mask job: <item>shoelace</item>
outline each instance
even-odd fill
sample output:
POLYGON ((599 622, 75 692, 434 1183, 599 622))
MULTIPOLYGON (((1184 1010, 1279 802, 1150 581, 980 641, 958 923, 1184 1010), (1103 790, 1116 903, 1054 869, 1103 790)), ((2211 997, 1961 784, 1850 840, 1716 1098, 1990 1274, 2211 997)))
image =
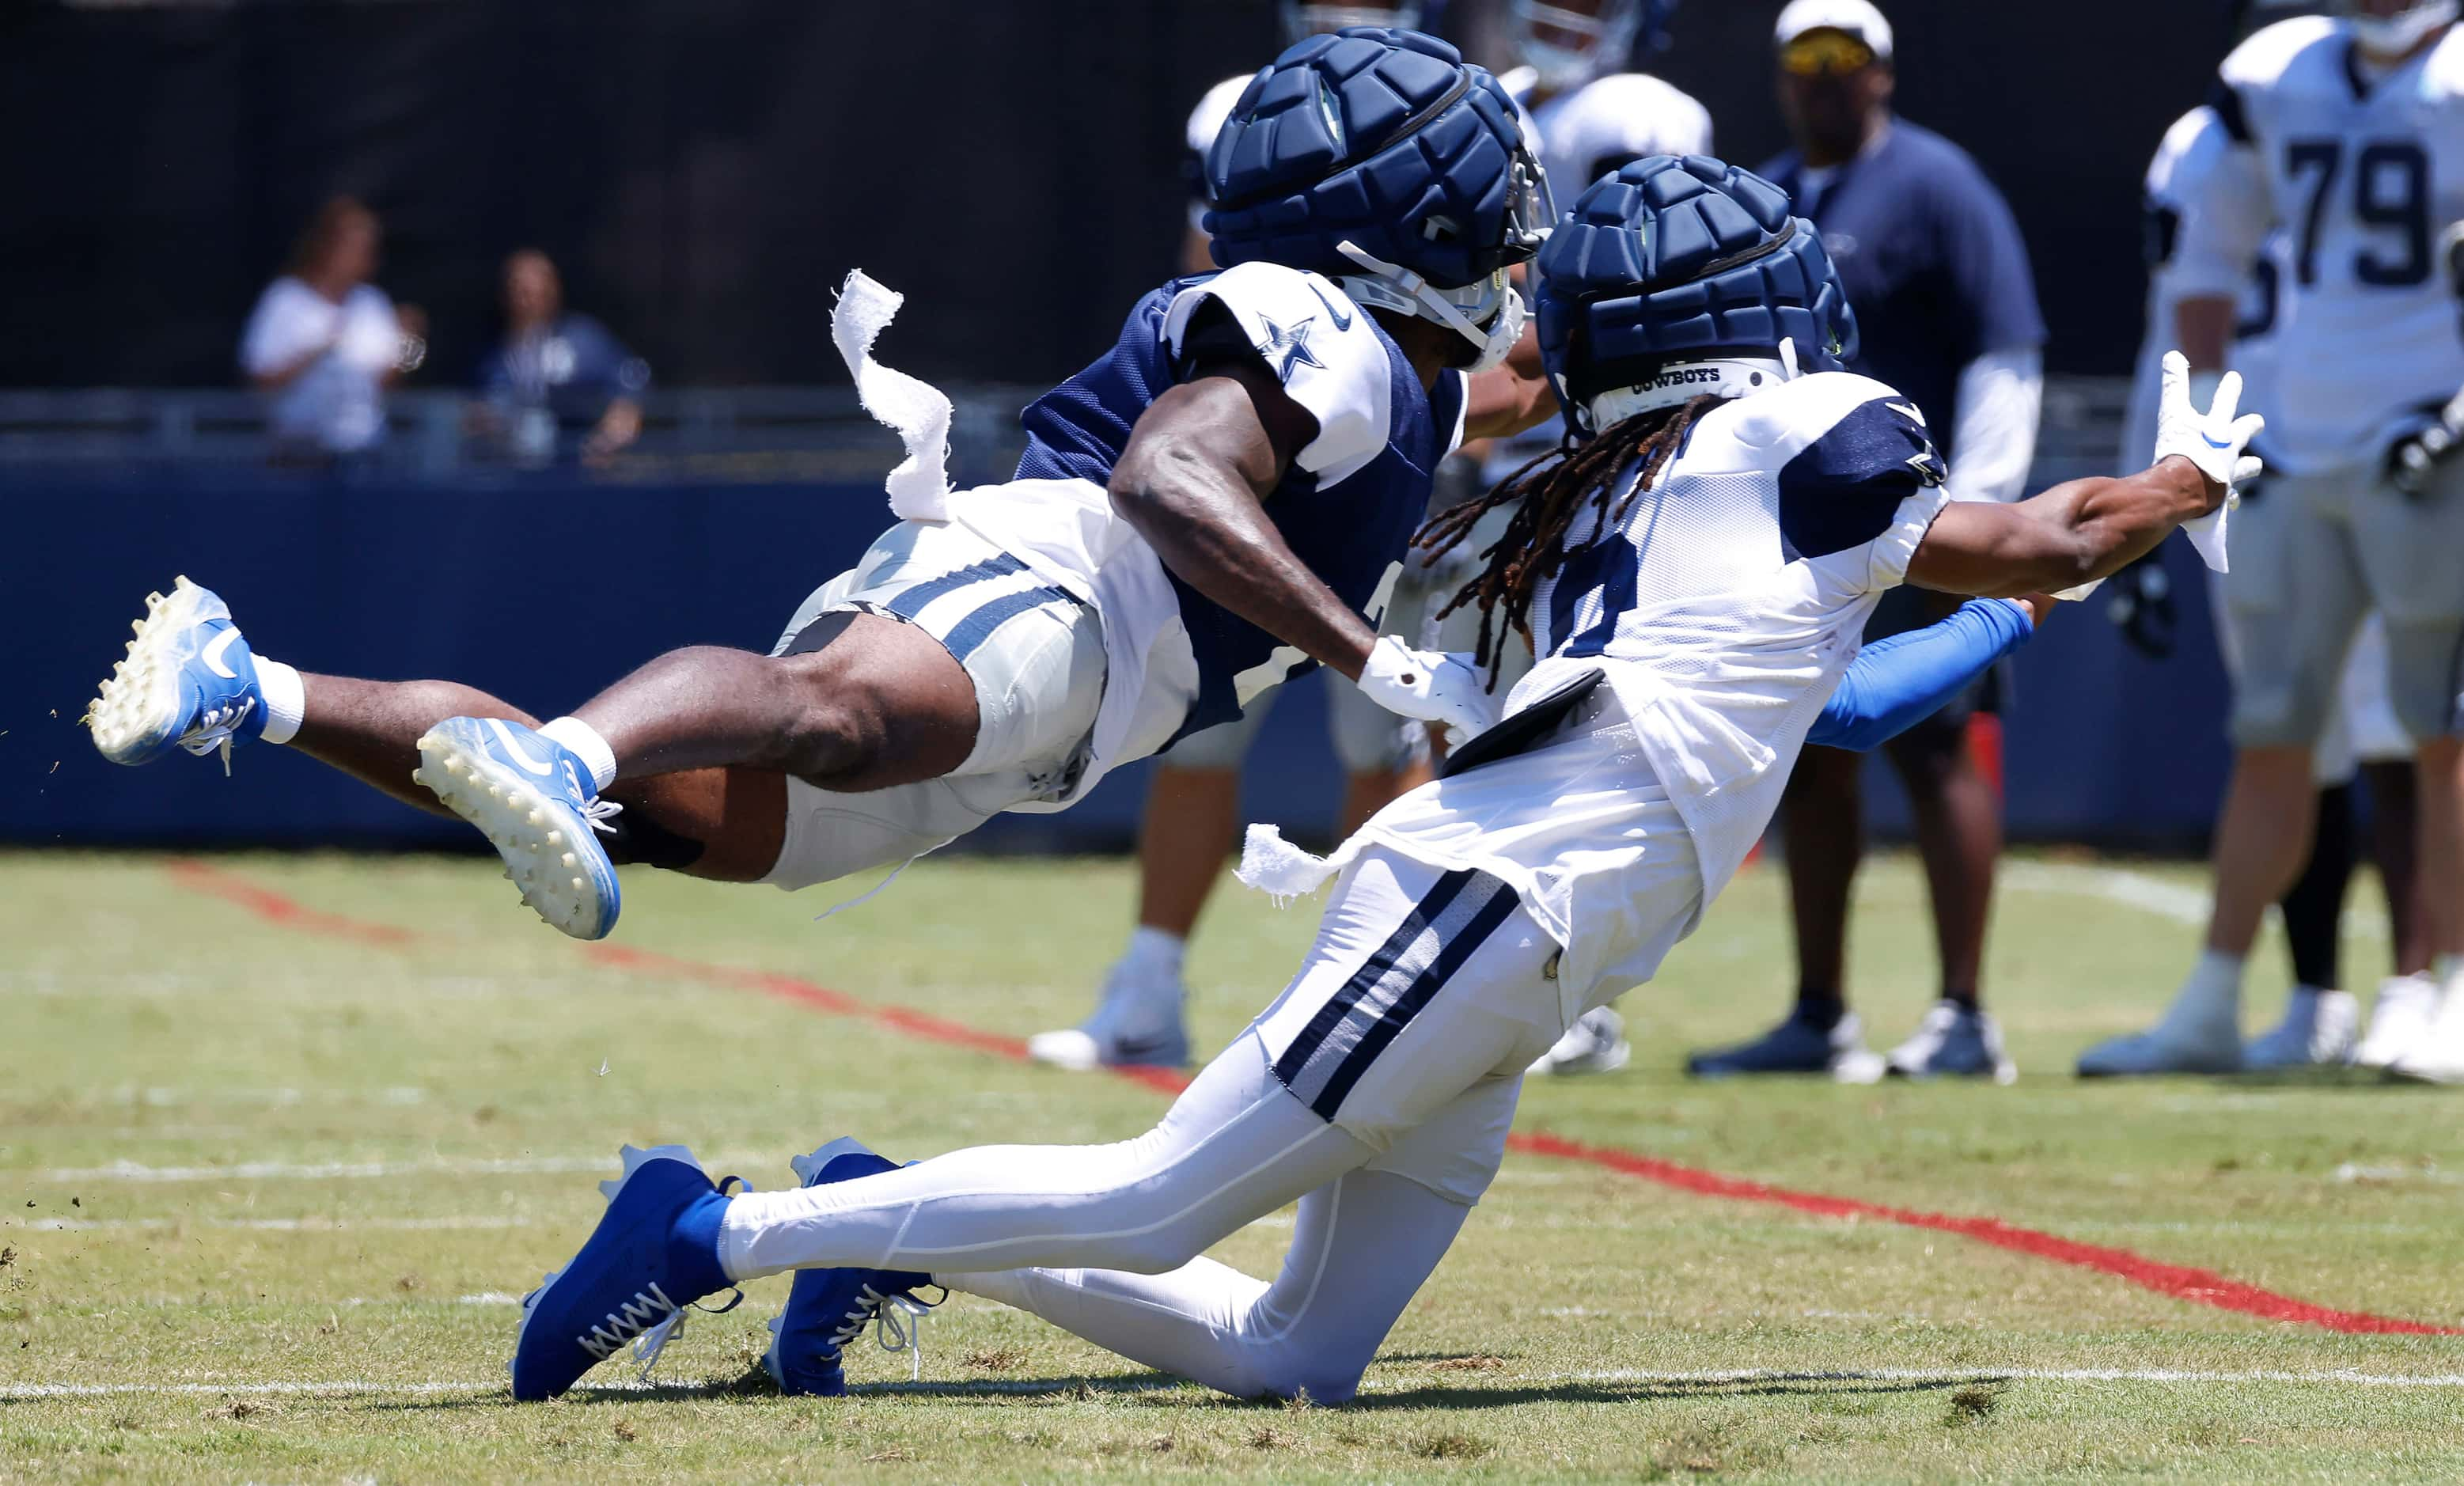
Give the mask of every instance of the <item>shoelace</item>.
POLYGON ((938 1302, 924 1302, 907 1291, 884 1293, 868 1282, 859 1293, 859 1302, 848 1310, 840 1326, 831 1335, 831 1344, 842 1349, 861 1336, 867 1325, 877 1323, 875 1341, 883 1351, 895 1354, 903 1351, 911 1355, 911 1381, 921 1381, 921 1323, 938 1302))
POLYGON ((233 734, 253 712, 256 704, 254 698, 244 696, 234 703, 214 708, 201 713, 191 728, 177 740, 177 745, 192 755, 201 757, 219 750, 226 776, 230 776, 233 734))
POLYGON ((715 1315, 724 1315, 743 1303, 744 1292, 739 1288, 733 1288, 727 1303, 716 1308, 694 1303, 672 1312, 667 1319, 646 1331, 636 1341, 632 1357, 639 1364, 636 1382, 649 1385, 659 1358, 670 1342, 681 1333, 689 1312, 696 1310, 715 1315))
MULTIPOLYGON (((676 1310, 665 1320, 643 1333, 636 1341, 632 1356, 639 1365, 635 1382, 646 1385, 649 1383, 659 1358, 667 1346, 683 1329, 688 1310, 700 1310, 708 1314, 724 1315, 740 1305, 746 1297, 740 1287, 733 1287, 727 1304, 714 1308, 695 1303, 676 1310)), ((726 1194, 732 1183, 747 1193, 755 1190, 739 1176, 730 1174, 715 1184, 721 1193, 726 1194)), ((610 807, 609 814, 622 807, 610 807)))
POLYGON ((615 827, 608 822, 624 809, 622 804, 612 800, 594 798, 583 803, 583 813, 594 831, 603 834, 615 835, 615 827))

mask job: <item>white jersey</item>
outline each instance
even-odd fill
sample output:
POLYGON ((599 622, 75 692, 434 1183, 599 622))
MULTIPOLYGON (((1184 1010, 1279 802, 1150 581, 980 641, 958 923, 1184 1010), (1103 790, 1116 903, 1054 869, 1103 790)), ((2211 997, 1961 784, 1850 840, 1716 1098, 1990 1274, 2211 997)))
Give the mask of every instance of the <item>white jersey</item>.
MULTIPOLYGON (((1591 509, 1569 534, 1562 570, 1535 591, 1529 621, 1544 659, 1509 696, 1508 714, 1585 670, 1604 670, 1615 702, 1605 732, 1567 740, 1414 791, 1381 812, 1327 864, 1339 864, 1372 841, 1436 866, 1485 870, 1514 885, 1528 908, 1564 947, 1560 987, 1570 1012, 1648 977, 1667 945, 1665 883, 1639 903, 1638 885, 1681 852, 1696 881, 1692 922, 1733 875, 1768 825, 1806 736, 1859 648, 1866 622, 1882 593, 1903 580, 1916 548, 1947 502, 1944 467, 1917 408, 1881 382, 1851 373, 1819 373, 1770 387, 1711 410, 1648 489, 1636 492, 1628 470, 1605 538, 1591 509)), ((1253 838, 1243 880, 1278 886, 1273 851, 1253 838)))
POLYGON ((2401 66, 2373 77, 2342 21, 2311 16, 2264 29, 2227 57, 2212 107, 2233 146, 2206 181, 2201 209, 2187 218, 2174 288, 2178 294, 2239 294, 2271 227, 2284 234, 2286 262, 2277 346, 2281 378, 2265 440, 2270 455, 2292 473, 2372 461, 2424 408, 2442 404, 2464 384, 2464 345, 2453 291, 2436 259, 2441 230, 2464 217, 2464 27, 2401 66), (2265 203, 2265 215, 2233 208, 2241 200, 2265 203))

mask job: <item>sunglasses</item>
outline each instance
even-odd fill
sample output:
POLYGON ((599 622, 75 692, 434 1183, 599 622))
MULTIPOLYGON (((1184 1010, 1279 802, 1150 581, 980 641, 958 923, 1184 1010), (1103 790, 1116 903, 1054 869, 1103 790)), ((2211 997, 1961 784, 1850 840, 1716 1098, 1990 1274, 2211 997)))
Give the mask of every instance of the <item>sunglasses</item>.
POLYGON ((1790 74, 1802 76, 1849 74, 1875 63, 1878 55, 1865 41, 1847 32, 1828 28, 1813 30, 1795 38, 1780 50, 1779 59, 1782 69, 1790 74))

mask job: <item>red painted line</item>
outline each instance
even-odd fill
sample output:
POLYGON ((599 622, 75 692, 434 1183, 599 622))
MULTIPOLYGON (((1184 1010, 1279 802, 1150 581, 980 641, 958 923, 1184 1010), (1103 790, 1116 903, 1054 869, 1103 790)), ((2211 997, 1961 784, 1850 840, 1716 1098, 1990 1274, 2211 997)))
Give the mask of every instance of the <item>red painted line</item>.
MULTIPOLYGON (((1516 1151, 1578 1162, 1693 1194, 1780 1206, 1815 1216, 1882 1222, 1957 1235, 2036 1258, 2101 1273, 2176 1300, 2272 1320, 2358 1334, 2464 1335, 2464 1329, 2321 1306, 2247 1284, 2207 1270, 2165 1263, 2126 1250, 2088 1244, 1995 1219, 1930 1213, 1773 1186, 1608 1147, 1593 1146, 1536 1131, 1512 1134, 1507 1146, 1516 1151)), ((625 946, 597 943, 582 947, 586 957, 611 968, 753 991, 836 1016, 853 1016, 905 1036, 1026 1061, 1023 1041, 909 1009, 880 1007, 790 974, 688 960, 625 946)), ((428 937, 415 930, 324 913, 206 863, 181 860, 168 868, 178 884, 234 904, 279 926, 398 948, 428 937)), ((1177 1093, 1190 1081, 1175 1071, 1152 1068, 1112 1068, 1106 1071, 1166 1093, 1177 1093)))

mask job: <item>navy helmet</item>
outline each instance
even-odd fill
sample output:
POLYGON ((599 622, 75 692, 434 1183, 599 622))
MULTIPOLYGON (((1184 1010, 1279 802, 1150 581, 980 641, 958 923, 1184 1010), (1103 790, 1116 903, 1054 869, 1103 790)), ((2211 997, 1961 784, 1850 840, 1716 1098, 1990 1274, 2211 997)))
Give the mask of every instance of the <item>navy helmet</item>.
POLYGON ((1546 179, 1512 101, 1496 78, 1443 42, 1419 33, 1382 28, 1353 28, 1295 44, 1251 80, 1207 153, 1206 173, 1212 207, 1203 220, 1219 266, 1264 261, 1337 277, 1362 304, 1419 316, 1465 335, 1484 365, 1503 358, 1520 325, 1520 301, 1506 283, 1505 269, 1534 255, 1552 214, 1546 179))
POLYGON ((1629 412, 1710 390, 1721 379, 1707 374, 1671 375, 1680 363, 1779 362, 1787 372, 1839 370, 1857 353, 1857 324, 1837 273, 1813 224, 1792 215, 1787 193, 1753 173, 1708 157, 1652 156, 1631 163, 1587 188, 1538 258, 1537 316, 1543 362, 1575 430, 1595 433, 1591 404, 1602 394, 1641 388, 1645 395, 1623 400, 1629 412))

